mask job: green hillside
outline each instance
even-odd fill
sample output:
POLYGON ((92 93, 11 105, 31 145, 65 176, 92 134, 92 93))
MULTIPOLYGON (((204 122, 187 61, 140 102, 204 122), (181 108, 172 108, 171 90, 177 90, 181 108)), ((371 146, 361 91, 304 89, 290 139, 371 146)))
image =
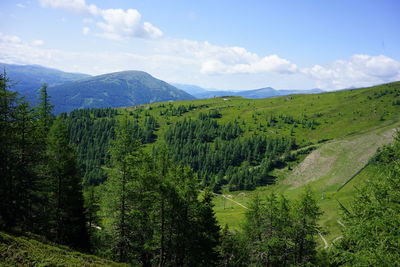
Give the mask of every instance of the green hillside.
POLYGON ((345 136, 398 120, 399 116, 400 82, 367 88, 308 95, 294 95, 272 98, 258 99, 254 100, 237 97, 223 97, 208 99, 169 103, 157 103, 129 108, 125 109, 140 115, 150 114, 156 118, 160 125, 157 135, 161 137, 166 130, 166 125, 189 118, 197 119, 199 114, 213 110, 218 110, 222 115, 218 122, 225 123, 236 121, 239 125, 243 125, 244 136, 255 134, 275 136, 294 136, 299 145, 303 146, 345 136), (173 114, 172 110, 181 107, 187 111, 173 114), (191 106, 191 110, 186 110, 191 106))
MULTIPOLYGON (((398 145, 385 149, 374 160, 370 160, 381 147, 392 142, 396 130, 400 125, 400 82, 367 88, 309 95, 295 95, 255 100, 229 96, 212 99, 154 103, 115 109, 79 109, 57 117, 50 127, 50 111, 44 106, 39 120, 30 119, 31 124, 26 124, 28 111, 22 114, 15 112, 16 121, 5 122, 3 157, 7 158, 4 179, 1 223, 4 231, 23 229, 42 234, 52 241, 86 251, 90 240, 94 246, 94 253, 122 262, 149 264, 169 262, 179 266, 200 261, 210 264, 219 260, 217 256, 242 255, 241 263, 258 262, 257 257, 264 249, 253 251, 253 247, 259 242, 274 246, 281 258, 281 249, 296 249, 287 260, 295 264, 307 260, 295 255, 306 255, 321 263, 333 256, 336 241, 360 239, 345 228, 356 227, 359 223, 353 218, 340 215, 338 204, 354 206, 354 197, 361 194, 356 190, 372 177, 379 176, 384 168, 379 164, 383 158, 392 169, 392 150, 398 154, 398 145), (275 245, 265 227, 272 224, 277 225, 272 236, 287 241, 275 245), (29 166, 21 171, 20 154, 29 156, 29 166), (32 182, 31 176, 37 185, 43 182, 50 185, 36 188, 23 186, 32 182), (32 132, 35 126, 41 130, 32 135, 19 135, 21 129, 32 132), (31 200, 36 213, 30 213, 29 201, 25 206, 25 199, 31 200), (49 202, 36 200, 37 196, 54 198, 49 202), (64 197, 66 205, 59 205, 57 195, 64 197), (235 231, 219 231, 225 224, 235 231), (301 250, 303 241, 307 242, 309 250, 301 250), (286 196, 277 198, 271 191, 286 196), (321 251, 330 248, 328 254, 321 251), (19 194, 9 194, 13 190, 19 194)), ((30 235, 17 239, 5 235, 3 253, 10 251, 8 244, 23 251, 12 252, 18 258, 5 254, 6 263, 50 260, 35 251, 28 251, 24 242, 37 242, 30 235)), ((390 173, 381 184, 383 190, 389 189, 394 176, 390 173)), ((4 97, 12 100, 14 95, 4 90, 4 97)), ((392 238, 392 227, 384 233, 392 238)), ((345 247, 337 253, 348 253, 345 247)), ((57 250, 48 252, 49 255, 58 254, 57 250)), ((368 190, 373 190, 375 184, 371 183, 368 190)), ((346 262, 345 256, 336 259, 346 262)), ((21 104, 19 108, 23 110, 28 107, 21 104)), ((75 260, 65 259, 69 264, 75 260)))
MULTIPOLYGON (((155 143, 162 143, 166 130, 175 123, 190 118, 197 119, 199 114, 217 110, 222 116, 216 119, 220 125, 235 121, 243 130, 240 138, 253 136, 294 137, 298 146, 292 153, 310 148, 315 149, 309 154, 297 153, 296 159, 268 173, 276 179, 276 185, 262 186, 253 191, 238 191, 230 192, 223 189, 224 195, 230 195, 232 199, 244 205, 256 194, 262 195, 272 189, 294 198, 303 190, 305 185, 309 185, 313 188, 321 206, 325 213, 321 221, 328 231, 327 241, 337 238, 341 226, 338 222, 338 200, 345 201, 354 194, 354 186, 362 182, 371 172, 370 168, 366 168, 337 193, 337 189, 367 164, 378 148, 392 141, 394 130, 400 126, 400 82, 363 89, 341 91, 311 95, 294 95, 282 97, 254 100, 232 97, 149 105, 127 109, 134 114, 139 114, 139 120, 149 114, 157 120, 160 128, 154 132, 158 137, 155 143), (176 116, 166 115, 168 110, 178 109, 181 105, 187 107, 188 111, 176 116), (193 106, 190 111, 188 106, 193 106)), ((215 198, 217 216, 222 226, 226 223, 234 228, 238 228, 243 221, 246 209, 220 196, 215 198)))
POLYGON ((33 103, 37 103, 39 88, 45 83, 50 86, 66 83, 89 77, 90 75, 78 73, 70 73, 61 71, 56 69, 48 68, 42 66, 36 65, 20 65, 0 63, 0 67, 2 71, 6 71, 10 80, 11 80, 14 85, 11 89, 17 91, 22 95, 27 97, 27 99, 33 103))
MULTIPOLYGON (((309 95, 294 95, 254 100, 237 97, 224 97, 201 100, 157 103, 120 109, 119 115, 113 114, 112 119, 89 112, 84 115, 71 113, 70 122, 75 130, 78 116, 84 116, 94 123, 103 124, 122 117, 128 116, 138 130, 137 134, 147 146, 148 151, 162 144, 167 144, 177 160, 181 160, 190 165, 196 160, 196 165, 191 166, 199 173, 203 185, 208 185, 244 205, 256 194, 262 195, 272 189, 294 198, 308 185, 312 187, 325 213, 321 222, 331 232, 327 234, 328 241, 336 238, 341 226, 336 221, 338 217, 337 198, 342 200, 353 195, 352 186, 363 179, 356 178, 337 193, 337 189, 363 168, 379 147, 391 142, 395 127, 400 127, 400 82, 367 88, 309 95), (250 155, 250 162, 246 158, 235 167, 233 172, 229 168, 223 174, 213 172, 212 163, 207 157, 214 159, 220 155, 224 149, 240 144, 257 143, 265 137, 273 143, 274 138, 283 138, 294 141, 288 151, 272 155, 273 164, 269 166, 267 174, 260 173, 266 154, 250 155), (195 138, 207 138, 203 143, 193 143, 186 137, 203 131, 205 126, 204 136, 195 138), (193 151, 200 151, 205 158, 203 163, 198 155, 190 156, 193 151), (267 180, 255 180, 254 175, 265 176, 267 180), (193 134, 181 127, 195 127, 193 134), (244 177, 242 182, 229 177, 232 173, 237 178, 244 177), (255 186, 259 185, 255 190, 248 191, 244 189, 255 186), (181 144, 188 141, 188 152, 181 144), (261 186, 264 181, 268 184, 275 183, 275 185, 261 186), (183 135, 177 137, 178 131, 183 131, 183 135), (226 137, 225 132, 230 132, 230 137, 226 137)), ((243 220, 246 209, 241 206, 220 196, 215 198, 217 217, 222 225, 227 224, 237 229, 243 220)), ((91 156, 81 154, 81 160, 84 161, 91 156)), ((223 163, 218 163, 215 169, 222 168, 223 163)), ((92 162, 84 168, 97 165, 92 162)), ((358 175, 364 175, 368 168, 358 175)), ((225 155, 222 159, 231 159, 225 155)), ((85 151, 92 150, 86 146, 85 151)))
POLYGON ((72 250, 66 247, 62 246, 42 240, 33 235, 23 236, 16 236, 2 232, 0 232, 0 265, 3 266, 81 266, 93 267, 98 266, 129 266, 125 264, 117 263, 94 256, 81 253, 72 250))
POLYGON ((55 105, 55 113, 68 112, 74 109, 85 108, 119 107, 164 101, 187 100, 195 98, 183 91, 174 87, 163 81, 156 79, 146 72, 138 71, 124 71, 119 72, 90 77, 73 82, 50 87, 49 92, 52 101, 55 105))

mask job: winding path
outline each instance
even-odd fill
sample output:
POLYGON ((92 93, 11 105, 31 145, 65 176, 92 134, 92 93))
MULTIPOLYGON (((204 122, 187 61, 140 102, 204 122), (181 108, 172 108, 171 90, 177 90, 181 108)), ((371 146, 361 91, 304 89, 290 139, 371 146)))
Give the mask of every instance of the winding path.
POLYGON ((319 236, 320 236, 324 243, 324 249, 326 249, 330 246, 329 245, 327 241, 323 236, 319 230, 318 232, 319 236))
POLYGON ((223 194, 218 194, 213 192, 214 195, 222 196, 224 198, 231 201, 236 204, 246 209, 250 209, 249 208, 238 202, 230 198, 223 194))
MULTIPOLYGON (((230 198, 223 194, 218 194, 214 192, 212 192, 213 194, 217 196, 221 196, 226 199, 231 201, 236 204, 246 209, 250 209, 249 208, 242 204, 230 198)), ((318 233, 320 237, 324 243, 324 249, 330 248, 329 247, 329 245, 327 241, 321 233, 319 230, 318 233)), ((336 237, 335 241, 337 239, 336 237)), ((342 225, 341 222, 340 224, 342 225)), ((339 238, 341 238, 340 236, 339 238)), ((339 221, 338 222, 339 224, 339 221)))

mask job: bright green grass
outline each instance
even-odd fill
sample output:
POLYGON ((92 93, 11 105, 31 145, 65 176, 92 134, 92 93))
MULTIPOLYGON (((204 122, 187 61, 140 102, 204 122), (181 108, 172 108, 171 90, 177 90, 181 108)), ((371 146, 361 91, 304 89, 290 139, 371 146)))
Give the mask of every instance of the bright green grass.
MULTIPOLYGON (((329 244, 336 238, 340 236, 342 226, 338 222, 341 212, 339 202, 344 206, 348 205, 356 192, 356 188, 360 188, 364 182, 375 175, 379 175, 379 168, 372 166, 368 166, 337 193, 335 186, 324 192, 324 199, 322 199, 322 194, 316 190, 318 187, 318 183, 314 183, 310 185, 314 192, 319 206, 323 212, 323 214, 320 220, 320 225, 323 227, 324 235, 329 244)), ((231 230, 240 230, 245 220, 246 209, 232 202, 227 200, 220 196, 214 197, 214 209, 216 213, 217 219, 221 226, 228 225, 231 230)), ((300 187, 294 190, 288 190, 288 185, 275 185, 271 186, 259 187, 254 191, 249 191, 227 192, 225 194, 230 195, 232 199, 248 207, 249 202, 257 195, 262 198, 272 191, 283 194, 289 199, 294 200, 298 198, 303 191, 305 187, 300 187)), ((321 247, 322 241, 318 239, 321 247)))
POLYGON ((247 99, 239 97, 218 98, 173 102, 156 103, 121 109, 140 114, 139 122, 143 122, 146 113, 150 114, 155 117, 160 125, 159 129, 156 133, 158 137, 156 144, 162 142, 163 136, 169 125, 186 118, 196 119, 201 112, 207 112, 212 109, 218 109, 222 115, 218 122, 225 123, 237 121, 244 131, 244 136, 255 134, 278 136, 284 135, 288 136, 293 127, 293 135, 300 145, 315 143, 321 140, 338 138, 342 137, 379 126, 388 121, 400 119, 400 105, 393 105, 395 100, 400 99, 400 82, 363 89, 342 91, 308 95, 296 95, 262 99, 247 99), (271 115, 278 117, 280 115, 290 116, 301 121, 306 115, 310 120, 314 120, 320 124, 314 129, 305 128, 301 126, 294 128, 292 124, 286 124, 280 121, 276 126, 267 127, 267 121, 271 115), (160 115, 160 111, 164 111, 169 104, 176 107, 180 105, 194 105, 198 107, 180 116, 172 116, 160 115), (379 94, 385 91, 392 92, 392 94, 388 94, 375 98, 374 94, 379 94), (202 108, 201 105, 208 105, 202 108))
POLYGON ((0 266, 77 266, 129 266, 125 264, 121 264, 106 260, 98 257, 77 252, 62 246, 50 243, 46 243, 36 240, 37 237, 33 236, 21 236, 17 237, 0 231, 0 266))
MULTIPOLYGON (((400 99, 400 82, 388 84, 362 89, 333 92, 309 95, 296 95, 262 99, 247 99, 239 97, 232 97, 174 102, 156 103, 123 109, 127 112, 133 112, 140 115, 139 122, 143 122, 146 113, 153 115, 160 125, 157 134, 156 145, 163 142, 163 137, 169 125, 186 118, 196 119, 201 112, 207 112, 213 109, 218 109, 223 116, 217 121, 222 124, 236 121, 244 131, 243 136, 249 136, 254 134, 274 136, 289 136, 292 130, 292 135, 300 146, 315 145, 321 153, 319 158, 326 161, 313 160, 312 165, 300 173, 304 176, 294 175, 294 170, 301 165, 305 156, 290 164, 292 169, 273 170, 272 175, 276 176, 277 184, 272 186, 260 187, 250 192, 226 192, 236 201, 246 205, 255 194, 262 196, 271 190, 284 194, 291 199, 295 199, 303 192, 305 184, 315 190, 315 194, 324 213, 321 219, 321 224, 327 232, 325 235, 329 242, 340 235, 338 200, 342 203, 347 203, 355 191, 354 186, 360 184, 374 173, 369 166, 340 191, 336 192, 339 187, 358 170, 362 168, 368 160, 387 137, 381 135, 389 130, 399 126, 400 120, 400 105, 394 105, 395 101, 400 99), (286 124, 281 120, 275 125, 267 127, 267 123, 271 115, 277 117, 281 115, 290 116, 298 120, 302 120, 306 117, 319 123, 314 129, 304 128, 300 125, 294 128, 292 124, 286 124), (167 105, 172 105, 176 107, 180 105, 194 105, 198 107, 180 116, 161 116, 159 112, 165 110, 167 105), (329 170, 324 173, 325 166, 329 166, 329 170)), ((214 200, 217 219, 222 226, 227 224, 233 229, 239 229, 244 220, 246 209, 218 196, 214 200)), ((151 145, 146 148, 151 151, 151 145)))

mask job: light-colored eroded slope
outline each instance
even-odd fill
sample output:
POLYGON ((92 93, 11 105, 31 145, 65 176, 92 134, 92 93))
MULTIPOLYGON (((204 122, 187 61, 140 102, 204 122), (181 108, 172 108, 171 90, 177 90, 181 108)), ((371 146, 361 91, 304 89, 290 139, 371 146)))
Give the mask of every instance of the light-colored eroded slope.
POLYGON ((366 165, 371 157, 372 157, 379 147, 389 143, 393 140, 393 136, 400 123, 396 123, 380 128, 374 129, 369 131, 339 139, 323 144, 307 156, 302 163, 301 163, 280 183, 290 185, 290 189, 294 189, 318 180, 325 181, 320 185, 326 188, 332 186, 340 187, 344 183, 366 165))

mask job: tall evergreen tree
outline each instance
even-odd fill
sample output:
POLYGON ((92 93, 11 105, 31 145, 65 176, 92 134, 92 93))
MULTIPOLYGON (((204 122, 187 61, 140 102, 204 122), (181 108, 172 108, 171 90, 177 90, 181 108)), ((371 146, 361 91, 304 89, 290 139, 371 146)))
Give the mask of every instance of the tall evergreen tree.
POLYGON ((17 167, 14 173, 14 181, 16 190, 15 195, 15 204, 17 208, 15 215, 19 222, 23 230, 32 231, 36 230, 37 220, 37 214, 36 212, 39 204, 37 192, 41 189, 38 186, 37 166, 38 162, 38 149, 41 145, 36 138, 35 132, 37 124, 36 115, 33 109, 24 98, 18 99, 18 105, 16 106, 15 127, 15 147, 13 152, 16 156, 15 166, 17 167))
POLYGON ((317 236, 320 231, 320 227, 318 225, 318 221, 322 213, 312 192, 310 188, 307 187, 305 191, 301 196, 299 201, 296 204, 293 210, 294 214, 293 233, 294 250, 295 262, 296 265, 302 266, 306 265, 310 263, 315 263, 317 259, 316 257, 317 255, 316 247, 317 245, 315 237, 317 236))
POLYGON ((125 262, 133 260, 132 251, 133 246, 132 239, 132 234, 135 230, 133 224, 129 217, 132 213, 135 205, 131 197, 134 193, 134 186, 138 176, 137 169, 135 169, 140 161, 138 152, 140 145, 136 139, 134 139, 126 117, 125 117, 121 124, 116 130, 116 140, 111 143, 110 150, 112 167, 108 171, 108 179, 104 186, 104 193, 102 199, 103 213, 110 221, 105 225, 105 229, 110 237, 111 248, 118 261, 125 262))
POLYGON ((0 74, 0 160, 0 227, 4 229, 9 229, 15 225, 15 213, 16 211, 14 198, 16 191, 14 184, 15 157, 13 150, 15 143, 15 133, 14 124, 16 113, 16 104, 17 94, 13 92, 9 91, 10 81, 5 71, 3 74, 0 74))
POLYGON ((52 117, 52 113, 51 113, 54 107, 55 106, 51 104, 49 94, 48 96, 47 88, 48 88, 46 84, 43 84, 41 88, 40 87, 39 104, 37 109, 39 121, 41 125, 40 130, 43 130, 42 134, 45 136, 51 125, 52 117))
POLYGON ((50 228, 50 237, 57 242, 82 250, 89 250, 89 245, 88 236, 85 216, 81 181, 77 166, 76 159, 75 150, 69 143, 68 134, 67 129, 62 119, 58 117, 51 126, 47 141, 47 149, 46 154, 48 162, 46 172, 47 180, 50 191, 50 206, 49 212, 51 215, 50 228))

